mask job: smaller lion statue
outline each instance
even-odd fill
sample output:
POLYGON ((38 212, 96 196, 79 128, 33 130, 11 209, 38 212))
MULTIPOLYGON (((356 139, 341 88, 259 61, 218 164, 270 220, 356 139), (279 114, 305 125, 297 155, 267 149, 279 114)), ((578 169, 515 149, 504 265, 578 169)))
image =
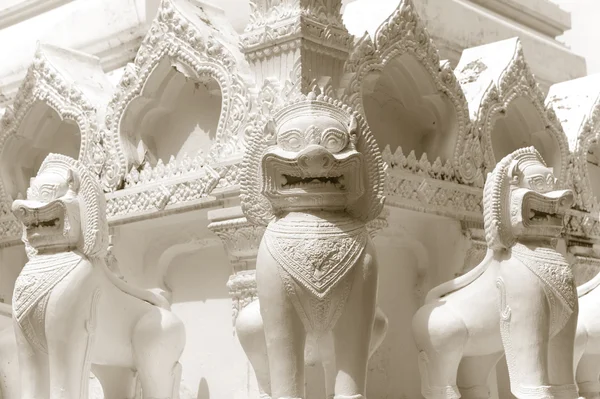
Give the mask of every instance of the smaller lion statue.
MULTIPOLYGON (((600 319, 599 315, 600 307, 600 274, 598 274, 590 280, 577 288, 579 304, 579 310, 577 330, 575 341, 575 356, 576 380, 580 397, 586 399, 600 399, 600 319)), ((597 252, 593 255, 597 256, 597 252)))
POLYGON ((242 182, 242 208, 249 221, 266 227, 257 255, 256 280, 260 321, 254 319, 263 328, 267 354, 271 398, 304 398, 305 342, 316 342, 322 358, 332 359, 326 365, 333 380, 328 382, 335 399, 359 399, 365 396, 367 365, 373 347, 372 340, 376 309, 378 271, 376 254, 365 224, 379 215, 383 207, 384 168, 380 153, 364 119, 346 105, 323 94, 312 93, 292 100, 275 112, 263 132, 258 129, 249 141, 244 163, 244 178, 242 182))
POLYGON ((23 398, 84 399, 88 397, 88 384, 91 365, 123 367, 124 371, 135 370, 141 383, 143 398, 178 398, 180 365, 178 361, 185 345, 184 325, 168 308, 168 301, 152 292, 130 286, 111 272, 105 261, 105 256, 108 246, 108 228, 105 212, 104 194, 95 178, 80 162, 64 155, 50 154, 45 159, 27 191, 27 199, 13 201, 12 212, 24 226, 23 238, 29 257, 15 284, 13 299, 13 316, 21 377, 21 394, 23 398))
POLYGON ((573 193, 569 190, 557 190, 554 174, 533 147, 518 149, 502 159, 488 177, 484 189, 484 225, 488 250, 484 260, 467 274, 433 289, 428 293, 425 304, 413 317, 413 335, 419 351, 419 363, 422 381, 422 394, 428 399, 489 398, 488 376, 502 355, 506 355, 512 393, 520 399, 578 398, 573 373, 574 340, 578 313, 577 293, 571 269, 563 255, 556 250, 557 239, 562 233, 564 212, 573 204, 573 193))

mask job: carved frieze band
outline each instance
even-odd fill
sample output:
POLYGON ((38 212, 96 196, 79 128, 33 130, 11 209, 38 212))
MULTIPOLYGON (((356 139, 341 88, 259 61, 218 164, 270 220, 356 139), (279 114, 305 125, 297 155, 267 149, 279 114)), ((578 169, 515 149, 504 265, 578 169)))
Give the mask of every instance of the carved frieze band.
POLYGON ((421 176, 402 170, 396 170, 388 168, 385 187, 386 205, 455 218, 461 220, 483 223, 482 211, 482 189, 446 182, 426 176, 421 176))
POLYGON ((249 3, 251 7, 250 20, 241 39, 241 45, 249 60, 266 58, 302 47, 318 52, 325 52, 333 57, 345 59, 351 43, 351 38, 343 24, 341 12, 342 0, 305 0, 299 1, 287 0, 279 1, 274 4, 269 0, 254 0, 249 3))

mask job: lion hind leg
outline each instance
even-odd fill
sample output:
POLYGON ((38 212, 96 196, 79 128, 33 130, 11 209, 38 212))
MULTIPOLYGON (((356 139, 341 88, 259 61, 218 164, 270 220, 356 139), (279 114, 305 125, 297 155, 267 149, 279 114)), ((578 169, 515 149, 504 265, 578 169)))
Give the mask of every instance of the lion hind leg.
POLYGON ((136 384, 137 380, 135 371, 129 368, 101 365, 92 365, 91 369, 93 373, 99 381, 102 387, 103 393, 105 398, 134 399, 136 395, 136 384))
POLYGON ((503 352, 499 352, 486 355, 465 357, 461 360, 458 371, 457 385, 463 399, 487 399, 490 395, 488 381, 490 375, 498 361, 503 356, 503 352))
POLYGON ((600 355, 596 354, 584 354, 581 359, 577 367, 577 384, 579 389, 579 393, 582 398, 589 399, 600 399, 600 355))
POLYGON ((179 362, 185 343, 185 333, 184 326, 180 319, 169 311, 158 307, 153 307, 151 311, 143 315, 134 327, 132 339, 135 365, 138 371, 142 387, 143 397, 151 399, 177 399, 179 387, 181 375, 181 367, 179 362))
POLYGON ((463 351, 468 339, 468 330, 460 316, 453 311, 449 305, 441 306, 437 304, 430 304, 419 309, 412 320, 413 335, 416 345, 419 350, 418 364, 421 377, 421 390, 424 397, 428 399, 456 399, 460 397, 457 385, 457 374, 460 362, 463 356, 463 351))

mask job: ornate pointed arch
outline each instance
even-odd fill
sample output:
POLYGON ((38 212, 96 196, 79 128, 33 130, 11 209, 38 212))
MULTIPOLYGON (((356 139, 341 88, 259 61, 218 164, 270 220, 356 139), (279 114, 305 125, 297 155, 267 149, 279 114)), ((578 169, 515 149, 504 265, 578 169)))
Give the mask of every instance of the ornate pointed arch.
POLYGON ((541 154, 549 165, 554 168, 556 176, 563 187, 566 183, 568 152, 567 139, 553 110, 546 108, 543 95, 525 59, 521 44, 518 37, 464 50, 456 71, 469 105, 469 111, 473 126, 471 134, 457 144, 457 154, 464 154, 462 165, 467 166, 477 174, 491 172, 497 162, 506 155, 519 148, 533 145, 541 154))
POLYGON ((246 88, 250 85, 248 65, 237 46, 238 38, 220 10, 207 5, 195 5, 184 0, 162 0, 156 17, 136 56, 134 63, 128 65, 108 108, 106 118, 107 134, 110 138, 105 148, 108 161, 102 171, 102 183, 106 191, 112 191, 118 188, 136 159, 135 151, 127 141, 131 133, 122 128, 121 123, 130 105, 137 99, 151 97, 153 89, 147 87, 149 79, 161 62, 166 62, 186 79, 201 83, 205 78, 216 82, 222 98, 220 115, 216 129, 214 142, 205 162, 212 162, 229 158, 241 153, 243 149, 243 130, 247 121, 250 108, 249 98, 246 88))
MULTIPOLYGON (((369 118, 366 100, 370 93, 382 89, 382 84, 376 87, 381 76, 389 75, 388 82, 390 86, 395 82, 402 81, 406 82, 404 88, 399 88, 398 92, 411 93, 402 101, 401 108, 419 107, 422 112, 411 117, 413 122, 419 125, 421 131, 433 131, 437 137, 418 148, 409 144, 399 150, 418 160, 419 168, 412 171, 429 174, 433 177, 459 181, 468 180, 456 174, 459 152, 455 150, 457 142, 463 140, 470 128, 467 101, 449 63, 445 61, 440 61, 438 51, 416 11, 412 0, 401 0, 392 14, 378 27, 373 37, 367 33, 357 42, 346 64, 343 85, 353 107, 369 118), (435 168, 439 173, 433 172, 435 168)), ((398 153, 398 143, 387 143, 379 141, 381 148, 391 145, 386 151, 398 153)), ((393 135, 399 138, 408 134, 398 126, 398 132, 393 135)), ((371 126, 377 137, 377 126, 371 126)), ((404 167, 411 169, 406 161, 404 167)))
MULTIPOLYGON (((100 65, 98 58, 74 51, 47 44, 38 44, 34 59, 17 93, 13 104, 7 108, 0 122, 0 161, 14 151, 11 145, 20 140, 19 145, 26 146, 43 135, 50 113, 61 122, 68 122, 78 135, 79 146, 74 149, 75 157, 85 164, 95 173, 99 173, 104 161, 103 140, 98 128, 101 117, 98 111, 105 108, 111 87, 100 65)), ((7 188, 6 176, 2 176, 0 187, 0 218, 9 215, 11 203, 16 194, 7 188)), ((5 167, 2 173, 11 173, 5 167)))
POLYGON ((551 87, 546 100, 546 105, 554 111, 563 128, 568 140, 570 155, 568 170, 567 184, 574 188, 576 196, 575 207, 582 211, 595 212, 599 211, 600 185, 596 183, 600 176, 600 73, 581 78, 556 84, 551 87))

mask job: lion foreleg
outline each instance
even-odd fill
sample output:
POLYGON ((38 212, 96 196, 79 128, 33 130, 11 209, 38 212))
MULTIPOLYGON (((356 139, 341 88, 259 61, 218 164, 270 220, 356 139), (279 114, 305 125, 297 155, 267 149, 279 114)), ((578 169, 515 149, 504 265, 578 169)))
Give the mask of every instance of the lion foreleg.
POLYGON ((334 338, 335 360, 337 372, 335 387, 335 397, 364 397, 366 393, 366 379, 367 367, 370 354, 371 338, 375 317, 376 309, 378 273, 376 260, 373 252, 367 249, 359 264, 354 266, 354 281, 343 312, 336 324, 333 331, 334 338))
POLYGON ((257 259, 257 270, 256 275, 261 314, 263 319, 269 365, 272 398, 304 398, 304 356, 306 335, 304 326, 293 305, 284 286, 275 260, 269 255, 269 251, 262 244, 257 259))
MULTIPOLYGON (((96 308, 101 292, 96 288, 88 301, 83 301, 82 306, 72 312, 67 312, 62 316, 51 315, 47 318, 46 333, 48 345, 50 376, 50 399, 86 399, 89 395, 88 387, 91 368, 91 353, 93 348, 96 325, 96 308)), ((53 297, 49 301, 54 302, 54 306, 49 305, 49 309, 56 309, 53 297)))
POLYGON ((36 348, 31 344, 23 333, 19 324, 15 320, 14 325, 14 330, 18 352, 18 357, 20 372, 20 377, 21 397, 28 399, 44 399, 48 398, 49 392, 49 381, 48 356, 36 348))
POLYGON ((550 325, 550 310, 543 284, 538 277, 526 268, 509 265, 501 269, 500 276, 497 281, 500 296, 501 328, 502 341, 505 350, 511 384, 511 392, 520 399, 525 398, 546 398, 543 396, 537 396, 532 392, 539 388, 549 386, 548 363, 548 356, 550 325))

